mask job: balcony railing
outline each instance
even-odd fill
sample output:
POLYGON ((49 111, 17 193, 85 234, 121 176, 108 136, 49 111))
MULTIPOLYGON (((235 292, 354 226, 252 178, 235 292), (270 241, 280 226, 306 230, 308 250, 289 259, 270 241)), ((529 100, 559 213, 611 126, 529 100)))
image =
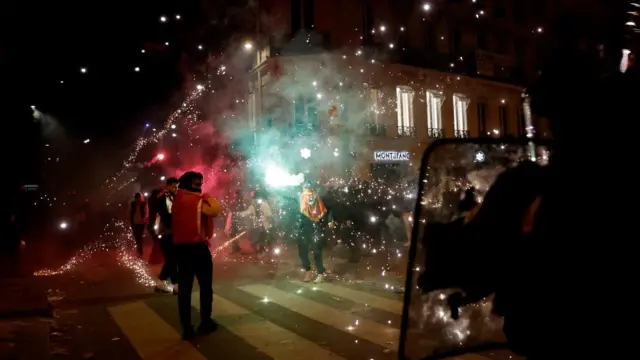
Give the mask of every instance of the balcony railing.
POLYGON ((366 124, 365 126, 367 134, 371 136, 386 136, 387 134, 387 127, 386 125, 378 124, 366 124))
POLYGON ((469 131, 467 130, 454 130, 454 136, 457 138, 468 138, 469 136, 469 131))
POLYGON ((398 136, 408 137, 412 137, 415 136, 415 127, 411 126, 399 126, 398 129, 398 136))
POLYGON ((435 139, 444 138, 444 129, 440 128, 428 128, 428 137, 432 139, 435 139))

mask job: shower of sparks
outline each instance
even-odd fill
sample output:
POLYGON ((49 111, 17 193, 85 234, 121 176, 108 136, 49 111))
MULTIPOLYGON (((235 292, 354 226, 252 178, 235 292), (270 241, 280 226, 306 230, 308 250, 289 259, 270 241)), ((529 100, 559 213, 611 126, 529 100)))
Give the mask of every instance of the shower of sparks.
POLYGON ((180 107, 169 116, 161 130, 155 132, 150 136, 146 137, 142 136, 135 142, 133 150, 123 162, 120 170, 106 181, 105 183, 109 188, 113 189, 111 195, 128 184, 136 179, 127 179, 124 184, 121 179, 127 172, 131 168, 135 165, 138 155, 143 148, 149 144, 156 143, 160 140, 175 127, 175 124, 184 116, 192 114, 196 111, 194 107, 196 101, 203 93, 201 89, 197 89, 192 91, 180 107))
POLYGON ((115 250, 117 255, 117 260, 120 265, 133 271, 138 282, 145 286, 155 286, 155 281, 149 273, 146 262, 136 256, 135 243, 130 229, 121 220, 115 220, 105 226, 103 233, 98 240, 87 245, 80 250, 63 265, 56 269, 43 269, 35 272, 33 276, 51 276, 64 274, 76 270, 83 263, 99 252, 115 250))

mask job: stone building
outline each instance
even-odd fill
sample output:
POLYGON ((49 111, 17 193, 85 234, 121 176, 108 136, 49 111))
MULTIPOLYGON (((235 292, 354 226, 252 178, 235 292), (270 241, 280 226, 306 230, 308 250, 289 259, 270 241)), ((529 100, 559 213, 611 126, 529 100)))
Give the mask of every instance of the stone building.
POLYGON ((523 88, 509 84, 399 64, 370 61, 356 54, 325 53, 314 55, 279 56, 267 59, 255 70, 248 101, 250 126, 258 135, 273 129, 286 134, 326 134, 326 138, 314 141, 325 142, 324 146, 344 154, 349 153, 352 165, 360 175, 375 175, 379 168, 395 168, 399 176, 415 172, 422 154, 431 140, 445 137, 524 136, 526 132, 521 102, 523 88))
MULTIPOLYGON (((525 125, 522 94, 540 70, 551 37, 546 20, 567 9, 575 9, 575 0, 544 1, 468 0, 399 1, 385 0, 259 0, 255 4, 261 16, 257 22, 254 65, 251 71, 248 100, 248 117, 252 131, 258 135, 271 128, 289 134, 327 134, 327 153, 350 154, 350 163, 361 174, 376 175, 378 168, 396 168, 399 174, 414 173, 422 153, 432 139, 444 137, 525 136, 531 130, 539 136, 548 135, 543 119, 533 118, 532 128, 525 125)), ((587 14, 602 14, 599 1, 584 1, 579 8, 587 14)), ((604 16, 591 16, 595 28, 604 16)))

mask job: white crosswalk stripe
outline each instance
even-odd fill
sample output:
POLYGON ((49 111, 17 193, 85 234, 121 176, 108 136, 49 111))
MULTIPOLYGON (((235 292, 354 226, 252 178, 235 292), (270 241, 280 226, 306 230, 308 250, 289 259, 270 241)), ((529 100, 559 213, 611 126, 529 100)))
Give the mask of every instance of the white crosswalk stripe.
POLYGON ((288 293, 270 286, 258 284, 254 285, 241 286, 240 289, 264 299, 268 302, 272 302, 319 322, 350 333, 384 347, 390 350, 396 351, 399 337, 399 330, 376 323, 372 321, 360 318, 351 314, 342 312, 331 307, 308 300, 300 296, 288 293))
POLYGON ((190 343, 182 341, 179 334, 157 314, 141 301, 133 303, 111 307, 108 310, 127 337, 142 359, 148 359, 159 360, 163 359, 206 360, 206 358, 195 349, 190 343))
MULTIPOLYGON (((313 286, 321 291, 362 304, 384 310, 401 316, 403 308, 403 303, 400 301, 384 298, 361 291, 354 290, 341 286, 329 283, 322 283, 313 286)), ((304 286, 306 285, 302 281, 290 281, 297 285, 304 286)))
MULTIPOLYGON (((291 312, 329 327, 342 336, 358 338, 385 352, 385 359, 393 359, 398 350, 399 328, 371 320, 371 315, 358 316, 342 307, 342 310, 329 306, 331 299, 323 301, 322 296, 329 295, 338 301, 342 299, 349 300, 348 304, 366 305, 396 315, 402 314, 402 301, 348 288, 336 283, 309 285, 294 280, 282 282, 297 285, 302 292, 316 290, 324 293, 319 299, 308 294, 283 291, 285 287, 275 284, 251 284, 235 287, 235 297, 242 305, 231 300, 223 294, 214 294, 214 317, 224 329, 243 341, 263 356, 277 360, 355 360, 354 353, 348 354, 336 350, 332 343, 316 343, 308 333, 300 332, 293 326, 280 323, 277 318, 270 317, 263 311, 269 311, 269 305, 276 306, 283 311, 291 312), (256 313, 257 307, 261 307, 264 318, 256 313), (246 296, 247 302, 236 296, 246 296), (255 309, 251 303, 255 301, 255 309)), ((140 358, 146 360, 172 359, 201 360, 214 358, 212 354, 206 355, 201 348, 181 339, 175 324, 171 325, 160 314, 157 306, 147 305, 143 300, 110 307, 108 311, 140 358)), ((489 360, 481 355, 469 354, 454 358, 460 360, 489 360)), ((192 296, 192 306, 199 310, 199 295, 195 292, 192 296)), ((167 301, 177 303, 175 297, 166 297, 167 301)), ((216 342, 216 333, 210 339, 216 342)), ((173 310, 177 311, 176 307, 167 307, 173 310)))
MULTIPOLYGON (((219 315, 249 315, 251 312, 219 296, 214 295, 214 318, 218 319, 220 325, 225 326, 228 330, 242 338, 257 349, 277 360, 344 360, 344 359, 309 341, 301 337, 294 333, 265 320, 258 323, 250 324, 235 324, 225 321, 225 317, 219 317, 219 315)), ((192 305, 198 310, 200 306, 198 298, 195 293, 192 299, 192 305)))

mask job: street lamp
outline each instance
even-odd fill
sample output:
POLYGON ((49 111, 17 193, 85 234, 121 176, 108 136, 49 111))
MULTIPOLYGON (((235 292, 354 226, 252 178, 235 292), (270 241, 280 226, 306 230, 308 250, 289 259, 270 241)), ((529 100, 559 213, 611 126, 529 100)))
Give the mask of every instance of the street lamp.
POLYGON ((426 12, 430 11, 431 9, 431 5, 428 3, 426 3, 422 5, 422 10, 426 12))
POLYGON ((250 42, 248 41, 244 43, 244 49, 247 51, 251 51, 253 48, 253 44, 250 42))

